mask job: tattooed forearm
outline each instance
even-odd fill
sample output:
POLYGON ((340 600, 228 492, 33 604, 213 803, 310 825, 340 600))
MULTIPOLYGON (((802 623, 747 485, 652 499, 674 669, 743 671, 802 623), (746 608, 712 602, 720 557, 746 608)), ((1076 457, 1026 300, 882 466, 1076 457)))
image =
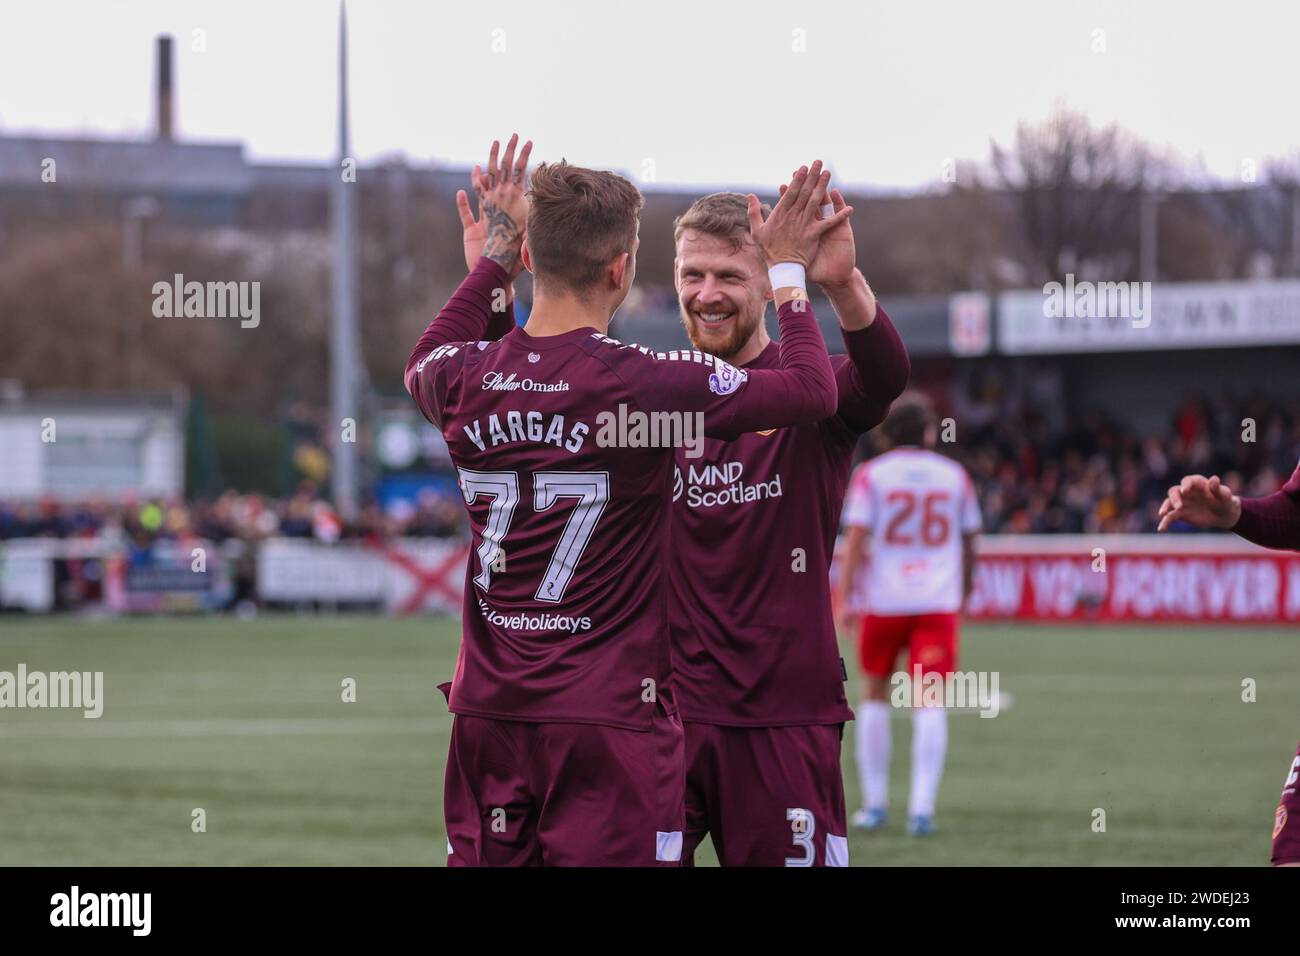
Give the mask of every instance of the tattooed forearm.
POLYGON ((520 255, 521 231, 511 216, 491 202, 485 202, 482 208, 483 216, 487 229, 487 235, 482 254, 494 260, 508 271, 514 267, 520 255))

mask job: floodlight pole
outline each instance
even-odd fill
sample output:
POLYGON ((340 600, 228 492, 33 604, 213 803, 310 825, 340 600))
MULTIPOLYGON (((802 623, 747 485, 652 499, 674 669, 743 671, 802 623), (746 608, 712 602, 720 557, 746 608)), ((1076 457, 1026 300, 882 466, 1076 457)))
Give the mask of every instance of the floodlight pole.
POLYGON ((1290 266, 1290 274, 1294 277, 1300 278, 1300 182, 1293 182, 1288 190, 1289 194, 1291 218, 1289 240, 1291 261, 1290 266))
POLYGON ((358 399, 362 368, 359 351, 356 243, 356 169, 350 153, 348 113, 346 5, 341 1, 339 28, 338 153, 332 175, 331 212, 334 259, 332 279, 331 359, 330 370, 332 453, 332 485, 334 504, 344 521, 354 520, 358 512, 358 423, 360 412, 358 399))
POLYGON ((1158 205, 1164 198, 1152 188, 1144 188, 1140 197, 1139 218, 1139 279, 1145 282, 1153 282, 1157 279, 1158 219, 1158 205))

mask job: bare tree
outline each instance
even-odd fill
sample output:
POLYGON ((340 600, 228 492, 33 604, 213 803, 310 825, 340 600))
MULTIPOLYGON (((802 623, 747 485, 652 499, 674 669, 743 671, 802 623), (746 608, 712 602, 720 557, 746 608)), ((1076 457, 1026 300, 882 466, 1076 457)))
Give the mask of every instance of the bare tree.
POLYGON ((1011 145, 992 144, 990 185, 1002 196, 991 197, 1010 226, 1009 235, 1016 247, 1008 251, 1023 262, 1032 278, 1049 279, 1071 271, 1082 278, 1135 279, 1139 264, 1139 216, 1143 193, 1171 187, 1175 178, 1173 164, 1116 125, 1095 128, 1084 114, 1062 109, 1042 124, 1020 124, 1011 145))

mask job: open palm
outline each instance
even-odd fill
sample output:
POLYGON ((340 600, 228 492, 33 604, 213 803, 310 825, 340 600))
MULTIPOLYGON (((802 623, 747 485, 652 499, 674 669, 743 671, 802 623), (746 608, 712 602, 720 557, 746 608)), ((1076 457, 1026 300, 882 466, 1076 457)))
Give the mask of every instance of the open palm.
MULTIPOLYGON (((847 282, 852 276, 856 263, 855 241, 849 219, 846 218, 823 234, 814 257, 807 270, 807 280, 821 284, 831 284, 847 282)), ((832 189, 829 193, 834 212, 838 213, 847 206, 839 189, 832 189)), ((783 185, 780 191, 783 196, 787 188, 783 185)))
POLYGON ((515 154, 519 139, 516 133, 508 141, 504 155, 498 163, 499 142, 493 141, 486 170, 476 164, 471 177, 471 184, 477 199, 479 216, 475 217, 466 192, 460 189, 455 196, 462 227, 464 253, 467 267, 472 270, 481 256, 486 255, 500 262, 513 279, 523 270, 518 251, 522 241, 527 213, 527 166, 532 147, 531 140, 525 143, 516 161, 515 154))

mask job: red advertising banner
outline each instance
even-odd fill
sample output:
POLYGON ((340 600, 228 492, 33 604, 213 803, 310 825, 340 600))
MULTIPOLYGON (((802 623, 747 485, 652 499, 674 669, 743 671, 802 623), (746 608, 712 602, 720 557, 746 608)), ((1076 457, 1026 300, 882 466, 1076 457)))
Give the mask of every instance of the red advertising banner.
POLYGON ((1134 621, 1276 623, 1300 622, 1300 554, 1269 551, 1226 536, 1185 535, 1167 538, 1151 536, 987 537, 982 541, 973 590, 965 612, 971 619, 1053 621, 1134 621))
MULTIPOLYGON (((1192 534, 1154 535, 982 535, 972 592, 963 613, 971 620, 1021 620, 1037 622, 1173 622, 1300 623, 1300 553, 1269 551, 1229 535, 1192 534)), ((850 605, 855 612, 866 612, 862 577, 850 605)), ((838 548, 831 579, 839 577, 838 548)))

